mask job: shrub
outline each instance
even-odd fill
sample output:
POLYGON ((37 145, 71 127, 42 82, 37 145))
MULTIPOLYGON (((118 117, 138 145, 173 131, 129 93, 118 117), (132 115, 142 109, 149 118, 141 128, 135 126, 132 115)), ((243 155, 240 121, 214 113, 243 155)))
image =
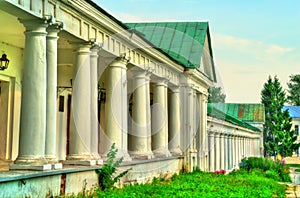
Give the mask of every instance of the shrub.
POLYGON ((250 158, 246 158, 242 159, 240 166, 241 169, 244 169, 250 172, 254 169, 257 169, 255 168, 262 170, 268 177, 277 180, 275 181, 291 182, 288 169, 284 163, 281 162, 283 161, 274 161, 269 158, 264 158, 252 157, 248 157, 250 158), (277 175, 277 177, 274 176, 274 173, 278 174, 277 175), (267 173, 265 172, 270 171, 267 173))
POLYGON ((110 150, 107 155, 107 160, 105 165, 100 169, 96 170, 98 177, 99 186, 101 190, 104 190, 112 188, 114 184, 120 180, 121 178, 122 177, 127 174, 130 169, 128 169, 115 176, 113 175, 115 175, 117 171, 117 166, 118 168, 123 160, 123 157, 115 161, 116 156, 118 149, 115 148, 115 143, 113 143, 110 150))

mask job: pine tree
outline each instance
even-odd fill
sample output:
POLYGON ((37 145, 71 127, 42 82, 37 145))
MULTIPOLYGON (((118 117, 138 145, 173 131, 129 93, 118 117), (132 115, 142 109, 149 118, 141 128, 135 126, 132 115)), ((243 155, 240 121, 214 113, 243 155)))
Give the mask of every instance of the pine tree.
POLYGON ((264 151, 266 156, 267 151, 269 155, 281 154, 283 156, 287 156, 291 155, 294 150, 300 146, 295 143, 296 139, 296 135, 294 131, 291 130, 291 119, 289 114, 287 110, 283 112, 282 111, 283 106, 286 101, 285 93, 282 88, 282 87, 276 75, 273 80, 269 75, 268 81, 264 84, 264 88, 261 92, 261 101, 263 105, 264 103, 265 109, 265 122, 263 134, 264 138, 264 151))
POLYGON ((295 74, 297 75, 290 75, 290 80, 288 84, 287 82, 288 88, 288 94, 287 99, 290 105, 300 106, 300 74, 295 74))
POLYGON ((209 103, 224 103, 225 101, 226 95, 222 93, 221 87, 210 87, 208 91, 209 91, 208 102, 209 103))

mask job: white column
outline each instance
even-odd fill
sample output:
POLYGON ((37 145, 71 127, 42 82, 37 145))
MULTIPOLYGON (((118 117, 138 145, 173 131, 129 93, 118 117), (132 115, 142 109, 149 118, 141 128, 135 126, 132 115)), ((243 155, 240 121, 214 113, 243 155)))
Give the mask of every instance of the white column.
POLYGON ((168 123, 167 96, 167 83, 166 79, 160 79, 155 83, 153 99, 152 116, 152 127, 151 125, 152 133, 152 148, 153 152, 156 157, 166 157, 171 155, 168 149, 168 123))
POLYGON ((215 137, 215 165, 216 163, 215 168, 216 170, 220 170, 220 163, 221 159, 220 154, 220 134, 216 134, 215 137))
POLYGON ((100 49, 100 47, 95 43, 93 43, 93 47, 91 48, 90 63, 90 76, 91 96, 91 150, 92 158, 95 160, 97 164, 103 164, 103 161, 99 158, 101 158, 98 152, 99 137, 98 136, 99 125, 98 118, 98 77, 97 73, 98 63, 98 53, 100 49))
POLYGON ((234 136, 233 134, 231 137, 232 154, 232 169, 236 168, 235 167, 236 160, 235 151, 234 136))
POLYGON ((235 142, 235 138, 233 134, 231 137, 232 151, 232 167, 234 170, 236 163, 236 151, 235 142))
POLYGON ((225 154, 226 156, 225 149, 224 138, 224 134, 222 134, 224 133, 220 134, 220 168, 221 170, 225 170, 225 154))
POLYGON ((179 87, 172 87, 170 91, 169 98, 169 117, 168 115, 169 123, 169 150, 170 151, 172 155, 181 155, 182 153, 180 146, 180 124, 181 126, 180 119, 180 94, 179 87))
POLYGON ((147 126, 147 153, 149 153, 150 158, 154 158, 154 153, 153 155, 151 143, 152 142, 151 127, 151 112, 150 95, 150 76, 151 76, 153 71, 152 71, 150 67, 148 70, 147 68, 146 80, 145 78, 146 88, 146 99, 145 97, 146 103, 146 110, 147 122, 146 120, 147 126))
POLYGON ((225 165, 224 163, 225 167, 225 170, 229 170, 229 150, 228 146, 229 148, 228 139, 228 134, 225 134, 224 137, 224 146, 225 160, 225 165))
POLYGON ((241 153, 240 151, 241 155, 242 160, 245 156, 244 155, 244 151, 243 140, 243 136, 240 136, 240 145, 241 153))
POLYGON ((205 145, 206 143, 206 130, 206 123, 207 121, 203 119, 204 116, 206 120, 206 116, 202 115, 206 113, 207 112, 203 110, 206 109, 206 106, 204 102, 204 96, 202 93, 198 93, 197 96, 197 103, 198 107, 197 110, 198 118, 197 122, 198 124, 197 145, 197 149, 198 155, 197 153, 198 160, 197 158, 198 163, 198 167, 203 171, 207 170, 205 164, 205 158, 207 149, 205 145))
POLYGON ((132 158, 143 159, 149 159, 153 158, 153 154, 148 140, 151 138, 151 133, 149 125, 150 125, 150 119, 149 115, 150 107, 149 91, 149 75, 147 71, 141 71, 135 70, 133 78, 133 95, 132 118, 132 130, 129 135, 129 151, 132 158))
POLYGON ((231 170, 232 168, 232 149, 231 138, 231 134, 229 134, 227 139, 228 143, 228 169, 231 170))
POLYGON ((26 29, 25 34, 25 42, 22 84, 21 105, 20 130, 19 145, 19 153, 14 165, 10 165, 10 169, 31 169, 44 170, 51 169, 51 165, 46 163, 45 154, 46 120, 46 102, 47 76, 46 47, 46 34, 47 22, 40 20, 25 20, 20 22, 22 22, 26 29))
POLYGON ((115 143, 115 145, 118 150, 117 157, 124 157, 124 161, 130 161, 131 159, 129 156, 127 149, 128 133, 128 129, 127 112, 128 114, 127 105, 127 69, 126 67, 130 59, 124 54, 122 54, 121 57, 116 58, 108 67, 107 80, 106 102, 105 109, 105 117, 106 121, 105 134, 105 139, 101 140, 101 145, 103 152, 104 158, 106 158, 106 154, 109 150, 112 144, 115 143))
POLYGON ((76 49, 77 47, 75 56, 76 58, 74 66, 73 86, 72 93, 71 113, 70 128, 70 133, 69 154, 66 161, 64 162, 65 164, 82 165, 95 165, 96 163, 92 156, 91 151, 91 96, 90 67, 91 63, 90 56, 90 47, 91 47, 89 43, 82 43, 75 45, 76 49))
POLYGON ((61 29, 62 25, 61 23, 57 23, 52 25, 47 28, 48 33, 46 42, 47 46, 46 54, 47 60, 47 82, 46 117, 46 141, 45 156, 49 163, 53 164, 52 168, 57 169, 62 168, 62 166, 58 161, 56 157, 56 110, 57 88, 57 47, 58 33, 61 29))
POLYGON ((203 166, 205 171, 208 171, 209 168, 208 163, 208 141, 207 124, 207 105, 208 99, 207 95, 202 94, 201 97, 202 97, 201 110, 201 114, 200 119, 201 119, 200 123, 202 138, 203 149, 204 157, 203 166))
POLYGON ((215 170, 215 142, 214 133, 211 131, 210 130, 208 135, 209 139, 209 171, 214 172, 215 170))
POLYGON ((236 135, 234 136, 234 140, 235 154, 235 165, 234 163, 235 168, 238 168, 239 161, 239 157, 238 152, 239 152, 238 143, 238 139, 236 135))

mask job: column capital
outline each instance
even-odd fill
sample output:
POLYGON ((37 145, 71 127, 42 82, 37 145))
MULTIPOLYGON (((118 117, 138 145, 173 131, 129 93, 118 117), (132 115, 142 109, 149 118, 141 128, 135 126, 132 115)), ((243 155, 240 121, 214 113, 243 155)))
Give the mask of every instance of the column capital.
POLYGON ((180 93, 180 87, 178 86, 172 85, 174 86, 171 86, 169 87, 172 93, 180 93))
POLYGON ((154 79, 153 79, 157 86, 163 86, 167 87, 168 85, 168 83, 170 79, 165 77, 154 77, 154 79))
POLYGON ((57 33, 66 28, 65 27, 65 26, 63 22, 57 22, 50 24, 47 28, 48 34, 54 32, 52 33, 57 33))
POLYGON ((89 43, 91 45, 91 49, 92 53, 93 51, 97 52, 102 49, 103 45, 103 43, 101 42, 99 42, 95 39, 91 39, 90 38, 89 43))
POLYGON ((119 54, 121 55, 115 59, 115 61, 119 61, 127 65, 129 62, 131 58, 132 57, 130 57, 125 53, 121 53, 123 54, 119 54))

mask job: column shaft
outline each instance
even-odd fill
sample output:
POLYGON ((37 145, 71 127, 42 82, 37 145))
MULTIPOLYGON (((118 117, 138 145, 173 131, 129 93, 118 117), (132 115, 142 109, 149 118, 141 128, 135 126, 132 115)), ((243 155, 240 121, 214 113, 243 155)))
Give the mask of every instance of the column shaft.
POLYGON ((220 137, 220 152, 221 150, 220 155, 221 155, 220 160, 221 158, 220 163, 220 168, 221 170, 225 170, 225 149, 224 138, 224 134, 221 134, 220 137))
POLYGON ((213 132, 209 132, 209 171, 214 172, 215 170, 215 141, 214 134, 213 132))
POLYGON ((24 25, 26 29, 25 34, 24 63, 23 68, 21 104, 20 132, 19 147, 19 154, 14 164, 18 164, 21 166, 11 166, 10 169, 22 169, 22 165, 26 166, 26 169, 41 169, 43 170, 51 168, 51 165, 44 165, 48 162, 45 159, 45 147, 46 125, 46 98, 47 78, 46 74, 47 70, 46 53, 46 30, 47 24, 43 21, 32 20, 30 21, 21 21, 24 25))
POLYGON ((84 43, 79 45, 76 52, 76 59, 74 67, 72 98, 71 108, 72 108, 70 128, 70 135, 69 154, 67 157, 67 161, 63 162, 66 164, 91 165, 94 165, 96 162, 92 160, 91 147, 91 106, 90 102, 91 100, 90 63, 90 45, 84 43))
POLYGON ((129 61, 125 55, 119 58, 118 58, 111 63, 108 68, 107 83, 106 101, 105 108, 105 117, 106 121, 105 134, 105 140, 101 140, 103 151, 101 152, 105 155, 102 157, 106 157, 106 154, 114 142, 118 151, 117 157, 124 157, 124 160, 128 161, 132 159, 128 155, 127 147, 128 133, 127 112, 128 114, 127 105, 127 76, 126 67, 129 61))
POLYGON ((91 152, 93 159, 98 161, 97 162, 98 164, 102 164, 102 160, 100 160, 100 157, 98 151, 99 138, 98 135, 99 126, 98 119, 98 77, 97 73, 98 63, 98 58, 99 46, 96 45, 91 48, 90 65, 90 71, 91 101, 91 148, 91 152))
POLYGON ((224 164, 225 166, 225 170, 229 170, 229 149, 228 138, 228 134, 225 134, 224 139, 224 145, 225 159, 225 164, 224 164))
POLYGON ((55 164, 54 168, 62 168, 61 164, 57 164, 58 161, 56 157, 56 109, 57 87, 57 47, 58 33, 60 29, 59 25, 56 24, 48 27, 47 32, 48 30, 47 40, 46 44, 47 44, 47 87, 46 122, 46 142, 45 155, 48 162, 55 164))
POLYGON ((169 103, 169 117, 168 115, 169 123, 169 138, 168 136, 169 142, 169 149, 173 156, 174 155, 181 155, 182 153, 180 146, 180 101, 180 97, 179 88, 177 87, 173 87, 170 92, 169 103))
POLYGON ((149 138, 151 138, 150 127, 149 128, 150 122, 149 112, 150 110, 150 103, 148 95, 149 87, 149 78, 146 71, 134 71, 133 94, 132 120, 132 130, 129 136, 129 150, 132 158, 149 159, 153 158, 153 155, 151 149, 148 144, 149 144, 149 138))
POLYGON ((157 157, 165 157, 170 156, 170 152, 168 150, 168 123, 167 96, 167 84, 163 80, 158 82, 155 85, 153 98, 152 117, 152 128, 151 126, 152 132, 152 149, 154 153, 157 157))
POLYGON ((215 137, 215 164, 216 164, 215 168, 216 170, 220 170, 220 160, 221 162, 220 153, 220 134, 216 134, 215 137))

